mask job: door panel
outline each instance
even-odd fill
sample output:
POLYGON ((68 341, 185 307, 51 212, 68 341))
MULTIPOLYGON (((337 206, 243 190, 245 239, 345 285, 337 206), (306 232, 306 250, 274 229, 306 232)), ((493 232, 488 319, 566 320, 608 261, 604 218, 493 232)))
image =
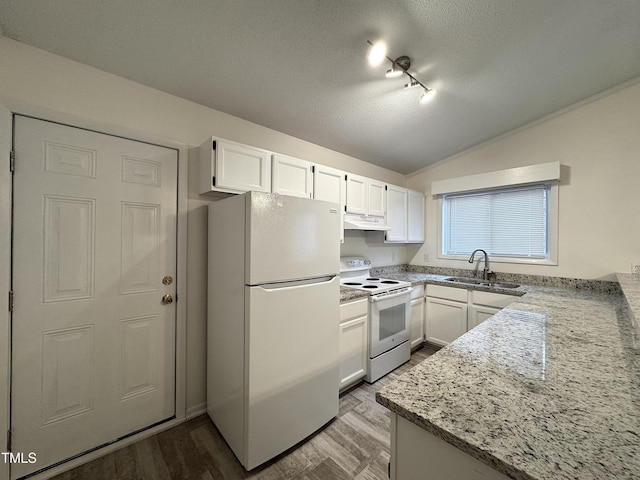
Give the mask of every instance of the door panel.
POLYGON ((174 416, 175 382, 175 305, 162 305, 161 296, 175 293, 175 285, 162 285, 164 275, 176 276, 176 232, 177 154, 174 150, 16 115, 14 135, 15 152, 12 281, 15 296, 12 323, 11 421, 13 452, 36 452, 37 464, 12 464, 11 478, 26 475, 174 416))
POLYGON ((329 281, 278 288, 246 287, 247 311, 245 321, 245 338, 247 366, 245 370, 245 386, 248 396, 245 400, 248 410, 246 416, 246 468, 251 469, 287 449, 319 428, 338 413, 339 297, 339 278, 335 277, 329 281))
POLYGON ((248 216, 248 232, 246 274, 246 283, 251 285, 323 276, 339 273, 339 244, 336 240, 339 236, 339 205, 310 199, 273 194, 251 192, 250 200, 251 206, 248 216))

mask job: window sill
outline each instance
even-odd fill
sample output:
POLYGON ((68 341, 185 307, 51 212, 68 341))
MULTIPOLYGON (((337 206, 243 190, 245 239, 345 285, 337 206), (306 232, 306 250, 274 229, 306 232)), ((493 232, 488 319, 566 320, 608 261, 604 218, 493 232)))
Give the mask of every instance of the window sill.
MULTIPOLYGON (((558 264, 557 260, 552 258, 527 258, 505 257, 489 255, 489 263, 498 263, 517 264, 534 265, 557 266, 558 264)), ((440 254, 436 257, 441 260, 451 260, 468 262, 469 256, 453 255, 446 255, 440 254)), ((484 261, 484 257, 480 256, 476 261, 482 264, 484 261)))

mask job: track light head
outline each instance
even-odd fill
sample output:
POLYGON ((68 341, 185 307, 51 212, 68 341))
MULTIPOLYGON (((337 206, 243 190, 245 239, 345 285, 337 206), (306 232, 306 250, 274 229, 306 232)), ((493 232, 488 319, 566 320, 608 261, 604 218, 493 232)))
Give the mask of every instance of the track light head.
POLYGON ((401 56, 392 62, 392 68, 389 70, 387 70, 385 76, 388 78, 394 78, 399 77, 409 69, 411 64, 409 56, 401 56))
POLYGON ((435 90, 429 88, 421 82, 408 71, 411 65, 411 59, 407 56, 401 56, 393 60, 386 55, 386 45, 382 42, 378 42, 374 44, 369 41, 366 42, 371 46, 368 53, 368 61, 371 66, 379 66, 385 59, 391 62, 391 68, 386 71, 385 76, 388 78, 400 77, 404 74, 409 78, 410 82, 404 85, 404 88, 422 87, 423 92, 419 100, 421 104, 425 104, 429 102, 435 94, 435 90))
POLYGON ((386 45, 382 42, 377 42, 376 44, 372 44, 368 54, 368 63, 372 66, 379 66, 386 58, 386 51, 387 53, 386 45))
POLYGON ((436 91, 432 89, 425 88, 425 90, 422 94, 419 100, 421 104, 424 104, 428 103, 432 100, 436 93, 436 91))

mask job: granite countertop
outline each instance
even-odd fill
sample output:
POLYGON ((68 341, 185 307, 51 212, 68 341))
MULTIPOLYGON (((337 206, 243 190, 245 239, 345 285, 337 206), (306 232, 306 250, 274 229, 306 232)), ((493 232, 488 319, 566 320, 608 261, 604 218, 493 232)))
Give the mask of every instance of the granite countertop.
POLYGON ((528 287, 524 296, 380 390, 376 395, 377 401, 396 413, 512 478, 519 479, 625 479, 640 478, 640 350, 633 325, 633 308, 640 308, 640 281, 634 281, 635 297, 630 297, 629 288, 622 285, 629 304, 621 294, 566 288, 528 287))
POLYGON ((369 293, 365 291, 357 290, 344 287, 340 286, 340 303, 347 302, 349 301, 367 297, 369 293))
MULTIPOLYGON (((524 295, 531 288, 524 285, 517 288, 503 288, 496 286, 487 286, 471 284, 456 283, 444 280, 452 275, 442 275, 406 272, 396 273, 385 273, 381 275, 388 279, 407 281, 411 282, 413 286, 424 284, 436 284, 455 288, 470 289, 520 296, 524 295)), ((368 296, 369 292, 340 287, 340 301, 341 303, 368 296)))
POLYGON ((634 323, 637 329, 640 321, 640 276, 632 274, 617 273, 616 276, 634 317, 634 323))

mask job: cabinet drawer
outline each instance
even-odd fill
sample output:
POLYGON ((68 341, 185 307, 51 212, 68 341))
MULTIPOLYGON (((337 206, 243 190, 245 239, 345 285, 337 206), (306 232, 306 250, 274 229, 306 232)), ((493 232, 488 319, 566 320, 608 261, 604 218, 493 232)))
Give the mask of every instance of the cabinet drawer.
POLYGON ((503 308, 512 303, 519 298, 515 296, 481 291, 471 290, 470 292, 472 304, 482 305, 500 308, 503 308))
POLYGON ((427 296, 441 298, 461 302, 467 302, 467 290, 460 288, 448 287, 437 285, 427 285, 427 296))
POLYGON ((424 296, 424 285, 420 284, 422 285, 417 285, 413 286, 413 290, 411 293, 411 299, 413 300, 424 296))
POLYGON ((367 315, 368 311, 368 298, 364 298, 353 301, 345 303, 340 304, 340 321, 341 323, 360 316, 367 315))

